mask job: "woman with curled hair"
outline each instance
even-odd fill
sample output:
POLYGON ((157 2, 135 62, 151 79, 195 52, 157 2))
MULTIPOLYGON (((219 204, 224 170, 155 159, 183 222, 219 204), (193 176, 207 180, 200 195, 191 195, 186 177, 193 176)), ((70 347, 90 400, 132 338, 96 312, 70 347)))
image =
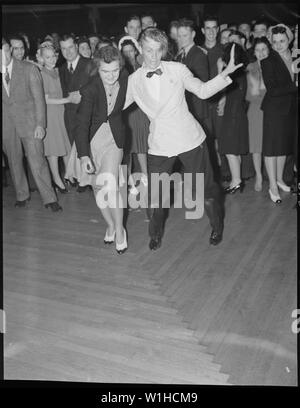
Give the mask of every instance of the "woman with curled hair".
POLYGON ((82 97, 77 116, 78 120, 75 138, 78 153, 83 171, 92 174, 92 184, 97 205, 100 209, 107 225, 104 241, 107 245, 116 242, 116 250, 120 255, 127 250, 127 239, 126 232, 123 226, 123 208, 121 195, 119 189, 119 170, 123 156, 123 149, 125 138, 125 131, 121 114, 125 101, 128 77, 128 73, 123 69, 124 63, 121 53, 115 47, 106 46, 94 52, 94 61, 99 71, 80 92, 82 97))
POLYGON ((296 104, 297 88, 294 82, 294 73, 292 67, 292 57, 289 45, 293 39, 293 35, 288 27, 282 24, 279 24, 269 29, 269 39, 273 49, 267 58, 261 61, 262 74, 266 89, 266 93, 261 107, 264 113, 263 126, 263 153, 267 172, 269 180, 269 195, 272 201, 277 204, 281 203, 281 199, 278 188, 285 192, 290 192, 290 187, 285 184, 283 180, 283 173, 287 155, 293 154, 293 143, 297 133, 297 111, 296 104))
POLYGON ((77 42, 78 47, 78 51, 81 56, 88 59, 92 57, 92 52, 89 41, 87 37, 80 37, 77 42))

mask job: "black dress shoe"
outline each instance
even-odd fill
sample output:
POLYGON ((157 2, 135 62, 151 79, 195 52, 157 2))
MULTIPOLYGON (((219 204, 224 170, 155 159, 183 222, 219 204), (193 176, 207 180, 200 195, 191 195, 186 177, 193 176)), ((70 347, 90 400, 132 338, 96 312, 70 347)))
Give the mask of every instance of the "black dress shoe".
POLYGON ((52 208, 50 209, 54 212, 57 212, 61 210, 62 212, 62 207, 57 203, 59 202, 50 202, 52 203, 45 204, 45 208, 52 208))
POLYGON ((15 207, 25 207, 27 202, 30 201, 30 197, 26 199, 21 201, 17 200, 15 203, 15 207))
POLYGON ((29 191, 32 192, 30 193, 35 192, 39 190, 35 187, 29 187, 29 191))
POLYGON ((222 240, 222 233, 214 231, 213 229, 209 240, 209 241, 211 245, 218 245, 222 240))
POLYGON ((54 181, 52 184, 52 185, 54 189, 54 190, 58 191, 63 194, 68 193, 68 191, 66 187, 66 186, 63 188, 59 187, 54 181))
POLYGON ((151 239, 149 245, 150 250, 158 250, 156 249, 160 248, 161 244, 161 238, 159 235, 158 237, 152 238, 151 239))
POLYGON ((88 190, 90 186, 88 185, 84 186, 80 186, 80 185, 78 186, 76 191, 79 193, 82 193, 88 190))
POLYGON ((245 187, 245 184, 242 180, 242 182, 235 186, 231 188, 229 185, 228 187, 224 189, 224 192, 227 194, 234 194, 238 191, 240 191, 240 193, 242 193, 245 187))

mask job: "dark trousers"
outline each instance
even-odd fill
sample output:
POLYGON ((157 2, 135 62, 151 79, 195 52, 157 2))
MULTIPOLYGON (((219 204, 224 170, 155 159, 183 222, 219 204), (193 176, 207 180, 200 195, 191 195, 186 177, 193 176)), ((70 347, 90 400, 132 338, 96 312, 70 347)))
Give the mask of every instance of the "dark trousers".
MULTIPOLYGON (((205 140, 201 145, 194 149, 172 157, 163 156, 159 156, 148 154, 149 197, 149 206, 152 200, 151 185, 151 174, 156 173, 160 174, 165 173, 171 174, 176 160, 179 159, 183 167, 183 173, 191 173, 193 180, 193 190, 195 186, 196 173, 204 173, 204 205, 205 211, 209 219, 212 229, 217 232, 222 233, 224 224, 224 196, 221 187, 215 182, 208 151, 205 140)), ((158 208, 149 208, 148 213, 150 219, 149 228, 149 234, 151 238, 163 235, 163 231, 165 218, 165 210, 161 199, 159 199, 158 208)))

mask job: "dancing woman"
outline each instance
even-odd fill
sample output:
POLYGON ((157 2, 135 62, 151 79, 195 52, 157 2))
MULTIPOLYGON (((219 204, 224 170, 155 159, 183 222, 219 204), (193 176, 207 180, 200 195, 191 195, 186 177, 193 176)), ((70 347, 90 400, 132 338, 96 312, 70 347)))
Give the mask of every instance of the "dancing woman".
POLYGON ((116 242, 116 250, 120 255, 127 250, 127 239, 126 232, 123 226, 123 209, 121 197, 119 190, 119 169, 123 156, 123 150, 125 135, 125 130, 122 120, 121 114, 125 101, 128 77, 128 73, 122 69, 124 64, 121 53, 114 46, 107 46, 95 51, 94 58, 98 72, 80 92, 82 97, 78 113, 78 121, 75 136, 75 140, 83 171, 93 175, 92 184, 97 204, 107 224, 104 240, 105 244, 116 242), (102 178, 107 174, 111 177, 103 184, 102 178), (105 194, 107 195, 108 207, 102 200, 105 194))

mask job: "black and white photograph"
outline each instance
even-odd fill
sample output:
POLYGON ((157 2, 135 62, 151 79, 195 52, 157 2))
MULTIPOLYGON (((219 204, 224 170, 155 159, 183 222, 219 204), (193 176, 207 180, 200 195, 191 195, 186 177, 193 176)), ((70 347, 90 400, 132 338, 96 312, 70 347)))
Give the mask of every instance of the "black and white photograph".
MULTIPOLYGON (((300 58, 298 43, 299 6, 294 2, 254 3, 239 1, 214 3, 84 3, 2 4, 2 239, 3 261, 1 319, 1 333, 3 344, 3 385, 11 381, 35 383, 190 386, 269 386, 290 388, 298 386, 297 341, 300 325, 300 310, 297 305, 298 120, 298 77, 300 58)), ((164 394, 127 395, 124 388, 122 394, 98 392, 98 406, 148 406, 167 402, 182 407, 188 402, 200 404, 200 394, 175 393, 163 400, 164 394)))

